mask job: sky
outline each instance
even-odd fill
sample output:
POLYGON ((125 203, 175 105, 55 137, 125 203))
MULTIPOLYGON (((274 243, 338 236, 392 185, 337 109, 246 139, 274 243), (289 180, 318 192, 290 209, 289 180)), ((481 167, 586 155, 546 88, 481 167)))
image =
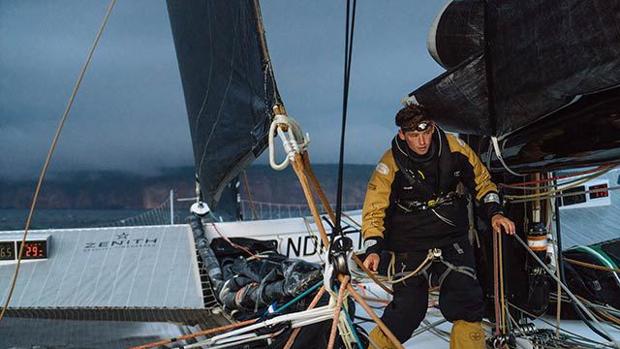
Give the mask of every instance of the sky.
MULTIPOLYGON (((165 2, 152 0, 118 0, 76 98, 50 168, 52 172, 83 170, 117 170, 156 175, 161 168, 194 165, 182 87, 165 2)), ((108 0, 0 0, 0 179, 32 178, 37 176, 56 128, 108 5, 108 0)), ((426 47, 428 31, 435 16, 444 4, 444 0, 359 0, 354 39, 346 142, 345 163, 374 164, 387 148, 396 129, 393 118, 403 96, 442 72, 442 68, 431 59, 426 47)), ((298 1, 266 0, 261 3, 268 45, 279 89, 288 111, 311 136, 310 155, 314 163, 337 163, 341 120, 344 49, 345 2, 333 0, 298 1)), ((257 163, 267 163, 265 155, 257 163)))

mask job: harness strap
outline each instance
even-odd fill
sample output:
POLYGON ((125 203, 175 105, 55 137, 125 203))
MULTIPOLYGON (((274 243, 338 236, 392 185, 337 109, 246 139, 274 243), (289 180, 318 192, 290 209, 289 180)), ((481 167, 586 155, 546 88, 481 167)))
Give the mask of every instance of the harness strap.
POLYGON ((394 284, 405 281, 405 280, 416 276, 421 273, 426 273, 426 271, 430 266, 435 258, 441 255, 441 249, 429 249, 428 253, 426 257, 420 264, 416 269, 410 272, 406 272, 402 271, 396 275, 404 275, 396 280, 391 280, 389 283, 394 284))
MULTIPOLYGON (((448 274, 453 271, 461 273, 470 277, 475 280, 477 280, 475 269, 467 266, 456 266, 443 258, 441 249, 435 248, 433 249, 429 249, 427 256, 413 272, 404 272, 404 265, 400 271, 392 276, 398 279, 394 280, 390 280, 392 284, 402 282, 409 278, 421 275, 430 281, 430 279, 427 271, 433 263, 437 261, 442 263, 446 266, 446 270, 440 276, 438 281, 440 289, 448 274)), ((395 257, 392 252, 392 256, 390 268, 394 271, 395 257)), ((456 243, 454 248, 461 248, 456 243)))
POLYGON ((442 259, 440 259, 440 263, 441 261, 447 268, 442 274, 439 278, 439 287, 441 288, 442 285, 446 278, 452 271, 459 272, 472 278, 477 281, 477 277, 473 268, 465 266, 456 266, 442 259))
POLYGON ((434 199, 431 199, 427 201, 405 200, 397 200, 396 204, 399 208, 408 213, 416 211, 421 211, 429 209, 433 209, 445 204, 453 202, 459 195, 456 191, 452 191, 445 194, 441 195, 434 199))
MULTIPOLYGON (((413 275, 411 276, 416 276, 420 275, 425 276, 428 280, 428 274, 427 270, 429 269, 432 264, 433 263, 426 263, 426 265, 425 265, 413 275)), ((407 272, 403 270, 393 276, 399 278, 407 275, 411 273, 412 272, 407 272)), ((424 264, 426 261, 422 263, 424 264)))

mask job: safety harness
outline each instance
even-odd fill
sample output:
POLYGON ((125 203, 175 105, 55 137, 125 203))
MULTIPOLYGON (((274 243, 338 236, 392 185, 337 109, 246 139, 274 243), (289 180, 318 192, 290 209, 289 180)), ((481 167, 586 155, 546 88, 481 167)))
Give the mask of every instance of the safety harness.
MULTIPOLYGON (((392 144, 392 151, 396 165, 411 187, 422 194, 423 200, 414 200, 397 196, 394 203, 397 209, 406 214, 424 211, 429 211, 436 215, 441 221, 453 226, 457 225, 451 219, 440 214, 436 209, 443 205, 450 204, 465 197, 456 190, 443 192, 454 185, 455 177, 453 159, 450 151, 442 149, 448 144, 445 133, 437 126, 430 152, 423 161, 428 161, 437 156, 435 161, 436 171, 435 183, 430 183, 417 166, 415 156, 411 155, 406 143, 395 137, 392 144)), ((395 271, 396 256, 393 252, 388 271, 388 277, 393 285, 413 277, 423 275, 430 282, 428 270, 434 263, 442 263, 447 268, 439 277, 438 281, 440 287, 451 272, 458 272, 477 280, 475 269, 467 266, 456 266, 443 258, 441 249, 437 248, 428 249, 427 257, 412 271, 405 271, 405 264, 399 273, 395 271)), ((463 250, 457 242, 452 245, 459 254, 464 254, 463 250)))

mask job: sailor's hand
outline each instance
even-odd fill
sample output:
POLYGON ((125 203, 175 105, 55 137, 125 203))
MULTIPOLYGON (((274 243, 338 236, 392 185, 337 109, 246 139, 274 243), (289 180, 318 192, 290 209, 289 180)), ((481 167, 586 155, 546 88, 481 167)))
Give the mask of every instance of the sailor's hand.
POLYGON ((515 235, 515 225, 513 221, 506 217, 501 214, 496 214, 491 218, 491 223, 494 233, 500 233, 503 227, 504 232, 509 235, 515 235))
POLYGON ((376 272, 379 264, 380 258, 380 256, 376 253, 369 253, 371 254, 367 255, 363 263, 364 266, 370 270, 374 272, 376 272))

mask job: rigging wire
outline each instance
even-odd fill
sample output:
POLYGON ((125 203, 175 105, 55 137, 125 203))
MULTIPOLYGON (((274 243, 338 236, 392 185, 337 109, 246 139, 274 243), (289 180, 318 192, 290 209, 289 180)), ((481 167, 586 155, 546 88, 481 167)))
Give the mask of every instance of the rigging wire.
POLYGON ((351 1, 347 0, 346 9, 345 38, 345 50, 344 73, 343 95, 342 116, 339 159, 337 192, 336 215, 334 225, 335 228, 332 232, 332 241, 336 233, 341 234, 342 197, 343 189, 343 176, 344 154, 344 148, 348 102, 350 79, 350 74, 352 57, 354 28, 355 24, 355 17, 357 0, 353 0, 353 5, 351 11, 351 1))
POLYGON ((65 123, 71 110, 76 96, 87 69, 91 63, 94 52, 99 42, 112 11, 117 0, 111 0, 106 11, 104 18, 97 33, 94 41, 88 53, 87 58, 80 72, 60 121, 58 125, 43 166, 40 173, 33 197, 30 209, 27 218, 15 269, 9 290, 8 295, 0 313, 0 321, 2 320, 9 306, 16 284, 23 256, 25 244, 43 182, 50 164, 52 156, 55 150, 61 133, 65 123))

